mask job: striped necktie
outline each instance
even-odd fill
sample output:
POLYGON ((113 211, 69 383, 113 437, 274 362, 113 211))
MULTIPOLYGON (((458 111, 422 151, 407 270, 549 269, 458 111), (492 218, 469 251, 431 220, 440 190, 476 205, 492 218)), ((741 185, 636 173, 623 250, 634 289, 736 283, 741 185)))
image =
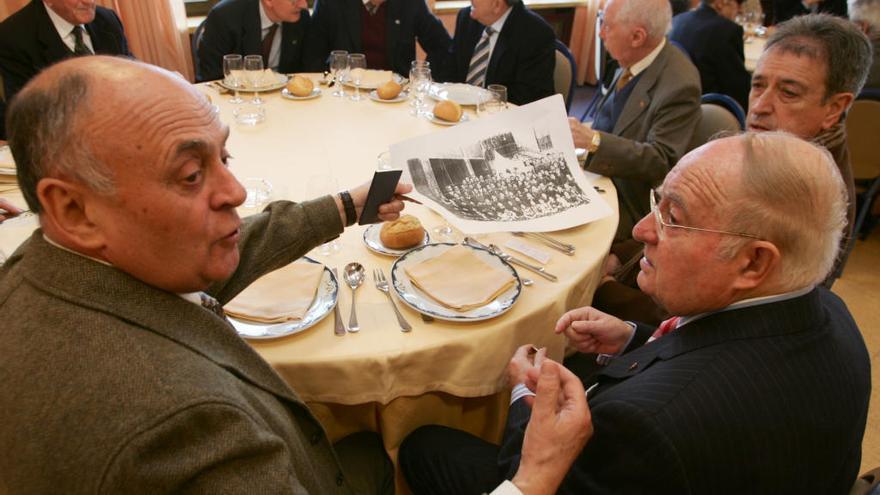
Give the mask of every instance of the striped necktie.
POLYGON ((491 26, 487 26, 480 40, 476 46, 471 60, 466 81, 469 84, 481 87, 485 85, 485 77, 488 66, 490 51, 490 39, 494 31, 491 26))
POLYGON ((649 342, 657 339, 671 332, 676 329, 680 317, 674 316, 664 321, 663 320, 658 327, 652 335, 649 340, 649 342))
POLYGON ((84 42, 83 37, 83 27, 80 25, 78 25, 73 28, 72 33, 74 36, 74 54, 78 56, 86 55, 90 55, 93 53, 84 42))

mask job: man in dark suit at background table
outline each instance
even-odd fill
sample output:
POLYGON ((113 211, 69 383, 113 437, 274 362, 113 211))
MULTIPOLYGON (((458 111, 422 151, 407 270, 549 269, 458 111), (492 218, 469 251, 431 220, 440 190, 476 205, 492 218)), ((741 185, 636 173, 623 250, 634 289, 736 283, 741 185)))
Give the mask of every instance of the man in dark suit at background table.
POLYGON ((316 0, 307 46, 309 71, 322 71, 327 69, 327 60, 331 50, 344 50, 350 53, 365 53, 368 68, 393 71, 408 78, 411 63, 416 57, 415 44, 416 40, 427 55, 427 59, 435 68, 443 62, 448 53, 451 42, 450 36, 441 22, 430 10, 424 0, 316 0))
POLYGON ((442 71, 434 70, 434 80, 467 83, 485 87, 492 83, 506 86, 508 101, 520 105, 532 102, 554 93, 555 36, 551 27, 539 16, 524 6, 520 0, 471 0, 471 7, 464 8, 458 12, 451 53, 442 71))
MULTIPOLYGON (((228 168, 228 130, 204 95, 181 77, 154 66, 108 57, 86 57, 60 63, 38 75, 10 105, 10 144, 18 169, 18 179, 30 210, 39 214, 40 228, 0 267, 0 404, 4 405, 0 431, 0 475, 4 493, 374 493, 393 492, 391 465, 376 434, 353 436, 331 445, 323 428, 296 394, 238 334, 218 309, 260 276, 292 262, 312 248, 335 237, 356 221, 366 199, 368 185, 301 203, 278 201, 242 221, 236 211, 247 195, 228 168)), ((404 205, 396 200, 379 207, 382 220, 395 219, 404 205)))
MULTIPOLYGON (((0 66, 7 103, 34 76, 44 68, 62 59, 77 55, 101 54, 131 56, 121 23, 115 12, 103 7, 97 7, 94 0, 33 0, 0 24, 0 66)), ((0 139, 5 139, 3 114, 0 114, 0 139)))
MULTIPOLYGON (((843 301, 820 285, 833 266, 846 218, 846 194, 839 172, 826 150, 785 133, 750 133, 714 141, 686 155, 652 194, 652 211, 634 227, 634 237, 645 245, 638 284, 671 314, 680 315, 657 328, 628 323, 588 307, 567 312, 555 326, 582 352, 618 354, 587 384, 593 434, 563 481, 559 493, 743 494, 814 493, 848 493, 858 473, 871 389, 870 359, 859 331, 843 301)), ((467 433, 432 425, 415 431, 401 444, 399 463, 414 493, 480 493, 511 477, 520 462, 523 434, 532 416, 524 384, 530 369, 541 365, 541 351, 531 360, 524 345, 515 354, 507 371, 513 396, 504 438, 500 448, 467 433)))
POLYGON ((199 82, 223 78, 222 57, 227 54, 264 55, 264 68, 270 68, 280 73, 303 72, 304 40, 309 24, 310 16, 306 0, 223 0, 212 8, 204 22, 204 29, 198 44, 198 64, 196 77, 199 82))
POLYGON ((750 85, 750 76, 744 65, 744 51, 743 28, 733 21, 743 0, 704 0, 697 9, 673 17, 669 39, 679 44, 687 51, 700 74, 702 93, 719 93, 727 95, 736 100, 745 111, 748 105, 748 96, 750 85))

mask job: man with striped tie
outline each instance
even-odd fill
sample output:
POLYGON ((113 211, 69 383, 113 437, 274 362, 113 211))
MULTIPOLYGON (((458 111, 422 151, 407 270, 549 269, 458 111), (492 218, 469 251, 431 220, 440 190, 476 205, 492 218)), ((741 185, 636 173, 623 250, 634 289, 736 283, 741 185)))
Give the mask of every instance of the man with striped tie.
POLYGON ((524 6, 520 0, 471 0, 471 7, 463 8, 458 14, 451 53, 446 65, 435 75, 435 79, 453 82, 461 82, 484 87, 490 84, 500 84, 507 87, 508 101, 520 105, 532 102, 554 93, 553 75, 555 64, 555 36, 551 27, 539 16, 524 6))
MULTIPOLYGON (((842 300, 820 285, 833 266, 846 218, 846 194, 842 177, 827 150, 782 132, 748 133, 714 141, 686 155, 649 196, 651 210, 634 228, 634 237, 646 245, 638 279, 640 287, 677 318, 656 328, 627 323, 589 307, 572 310, 561 317, 554 330, 567 336, 579 351, 610 354, 610 362, 595 376, 586 379, 591 437, 558 488, 559 493, 743 494, 816 493, 848 493, 858 473, 871 387, 869 358, 859 330, 842 300)), ((496 446, 464 433, 437 426, 417 430, 400 446, 400 463, 414 493, 476 493, 488 491, 516 471, 531 410, 526 376, 545 361, 542 350, 530 355, 525 345, 512 357, 508 370, 512 399, 503 444, 496 446)), ((526 492, 555 493, 556 485, 526 492)))

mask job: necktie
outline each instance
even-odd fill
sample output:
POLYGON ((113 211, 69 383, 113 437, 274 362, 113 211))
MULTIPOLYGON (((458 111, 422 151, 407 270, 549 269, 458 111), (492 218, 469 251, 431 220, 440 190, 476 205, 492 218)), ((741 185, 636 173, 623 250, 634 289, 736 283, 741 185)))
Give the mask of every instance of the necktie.
POLYGON ((670 318, 660 323, 660 324, 651 337, 650 340, 655 340, 673 331, 676 327, 680 318, 679 316, 674 316, 670 318))
POLYGON ((268 32, 263 39, 261 43, 261 53, 264 63, 264 67, 269 68, 269 59, 272 46, 275 35, 278 27, 277 23, 271 25, 268 32))
POLYGON ((489 58, 490 38, 494 31, 491 26, 486 27, 482 36, 475 48, 470 64, 466 82, 469 84, 477 86, 485 86, 485 77, 488 66, 489 58))
POLYGON ((629 69, 625 69, 624 71, 618 79, 616 85, 616 91, 619 92, 626 86, 633 77, 632 73, 629 69))
POLYGON ((83 40, 83 27, 80 25, 78 25, 73 28, 72 33, 74 36, 74 54, 78 56, 87 55, 91 55, 92 53, 83 40))
POLYGON ((211 296, 207 294, 202 292, 200 293, 201 305, 225 321, 226 321, 225 313, 221 304, 216 299, 211 296))

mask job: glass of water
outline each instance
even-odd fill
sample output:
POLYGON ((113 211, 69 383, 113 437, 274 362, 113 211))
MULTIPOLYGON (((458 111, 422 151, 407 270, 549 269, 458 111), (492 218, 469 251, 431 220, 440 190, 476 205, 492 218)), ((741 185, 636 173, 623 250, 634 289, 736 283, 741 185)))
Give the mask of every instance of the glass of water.
POLYGON ((348 67, 348 52, 344 50, 333 50, 330 55, 330 63, 329 67, 334 79, 334 84, 336 85, 336 89, 331 95, 335 97, 344 97, 345 95, 343 84, 343 80, 346 75, 348 67))
POLYGON ((251 103, 255 105, 260 105, 264 102, 259 95, 258 88, 263 85, 264 69, 263 60, 261 55, 248 55, 244 57, 244 70, 250 85, 253 89, 253 95, 251 103))
POLYGON ((250 177, 241 181, 246 191, 246 198, 243 206, 247 208, 261 208, 270 202, 273 188, 271 184, 268 180, 262 178, 250 177))
POLYGON ((223 56, 224 83, 228 87, 234 88, 234 97, 229 100, 230 103, 237 104, 244 103, 239 93, 243 81, 242 77, 243 67, 243 63, 242 56, 238 54, 228 54, 223 56))
POLYGON ((417 116, 423 115, 423 100, 429 89, 432 82, 431 69, 424 67, 425 68, 412 69, 410 75, 410 87, 414 90, 416 103, 410 115, 417 116))
POLYGON ((360 94, 359 90, 364 78, 367 65, 366 64, 365 54, 350 54, 348 57, 348 62, 349 70, 348 75, 351 82, 355 87, 355 94, 349 98, 353 101, 359 101, 364 99, 360 94))

